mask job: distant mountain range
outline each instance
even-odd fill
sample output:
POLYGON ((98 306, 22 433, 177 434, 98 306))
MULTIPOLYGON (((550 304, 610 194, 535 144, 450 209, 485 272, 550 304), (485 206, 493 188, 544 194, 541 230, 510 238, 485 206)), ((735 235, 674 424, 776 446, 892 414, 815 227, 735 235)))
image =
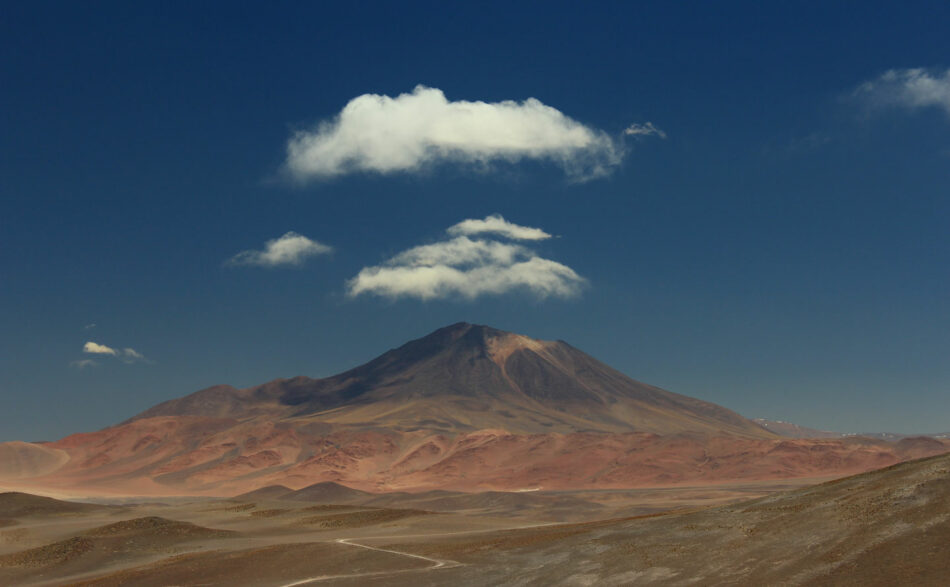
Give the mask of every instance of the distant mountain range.
POLYGON ((637 382, 562 341, 542 341, 484 326, 458 323, 409 342, 355 369, 322 380, 295 376, 244 389, 220 385, 165 402, 113 427, 44 444, 0 443, 0 482, 25 488, 64 487, 88 493, 164 494, 232 494, 280 484, 291 490, 335 481, 365 491, 452 489, 461 490, 504 490, 618 487, 842 475, 950 450, 950 441, 930 438, 903 439, 897 442, 833 435, 749 420, 720 406, 637 382))
POLYGON ((774 433, 791 438, 839 438, 860 436, 890 441, 898 441, 902 439, 922 436, 941 439, 950 439, 950 433, 934 433, 906 434, 883 432, 873 432, 851 433, 825 431, 801 426, 789 422, 757 418, 753 418, 754 422, 774 433))

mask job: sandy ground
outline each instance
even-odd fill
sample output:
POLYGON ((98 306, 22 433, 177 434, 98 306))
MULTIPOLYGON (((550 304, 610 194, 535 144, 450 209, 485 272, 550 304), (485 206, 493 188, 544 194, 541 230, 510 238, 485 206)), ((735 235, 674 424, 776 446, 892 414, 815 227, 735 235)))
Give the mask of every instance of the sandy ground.
POLYGON ((0 585, 260 585, 288 587, 299 585, 477 585, 784 584, 941 585, 950 571, 950 455, 913 462, 843 480, 798 489, 764 484, 643 490, 466 495, 402 496, 385 505, 316 503, 274 500, 174 499, 159 503, 94 504, 77 507, 17 494, 0 494, 0 585))

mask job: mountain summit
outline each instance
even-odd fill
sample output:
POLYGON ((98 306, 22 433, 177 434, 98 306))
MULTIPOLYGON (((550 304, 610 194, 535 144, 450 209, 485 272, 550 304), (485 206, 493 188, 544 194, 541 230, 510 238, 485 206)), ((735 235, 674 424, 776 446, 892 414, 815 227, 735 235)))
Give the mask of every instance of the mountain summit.
POLYGON ((221 385, 158 405, 132 419, 162 416, 212 416, 242 420, 262 417, 313 421, 350 427, 383 427, 406 431, 425 429, 448 434, 483 429, 500 429, 515 433, 579 432, 647 432, 659 434, 686 432, 726 432, 744 436, 771 437, 762 427, 720 406, 676 394, 633 380, 562 341, 543 341, 481 325, 456 323, 398 347, 355 369, 322 380, 303 377, 278 380, 243 390, 221 385))

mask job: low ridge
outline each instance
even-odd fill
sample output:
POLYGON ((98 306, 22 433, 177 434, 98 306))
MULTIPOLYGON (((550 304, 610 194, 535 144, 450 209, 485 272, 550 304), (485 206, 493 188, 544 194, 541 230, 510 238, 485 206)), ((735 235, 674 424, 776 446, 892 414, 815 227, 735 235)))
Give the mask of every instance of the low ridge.
POLYGON ((0 494, 0 518, 16 518, 28 516, 47 516, 65 514, 76 514, 106 511, 113 509, 109 506, 59 500, 53 498, 20 492, 5 492, 0 494))
POLYGON ((347 503, 372 496, 372 494, 351 488, 335 482, 327 481, 314 484, 284 495, 280 499, 284 500, 301 501, 326 504, 335 503, 347 503))

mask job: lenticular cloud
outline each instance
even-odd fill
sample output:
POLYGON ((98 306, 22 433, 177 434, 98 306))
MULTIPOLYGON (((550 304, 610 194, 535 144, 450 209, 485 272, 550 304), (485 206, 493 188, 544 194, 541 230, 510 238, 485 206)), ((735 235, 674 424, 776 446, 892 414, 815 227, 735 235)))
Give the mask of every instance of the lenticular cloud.
POLYGON ((508 240, 542 240, 551 236, 541 230, 511 223, 496 215, 480 220, 469 219, 450 227, 447 232, 451 238, 405 250, 380 265, 366 267, 346 283, 349 297, 372 294, 393 299, 406 297, 424 300, 454 298, 473 299, 490 294, 500 294, 521 290, 539 298, 556 297, 569 298, 579 294, 588 282, 568 266, 539 256, 536 252, 520 244, 491 238, 470 238, 476 235, 493 234, 508 240))
POLYGON ((588 127, 533 98, 520 102, 448 101, 441 90, 419 85, 411 92, 392 97, 374 94, 365 94, 352 99, 334 120, 325 122, 312 131, 299 132, 288 142, 286 168, 298 180, 326 178, 357 172, 393 173, 418 171, 437 163, 450 162, 483 166, 498 162, 516 162, 528 159, 548 161, 560 166, 571 179, 582 180, 605 175, 622 160, 622 147, 602 131, 588 127))

